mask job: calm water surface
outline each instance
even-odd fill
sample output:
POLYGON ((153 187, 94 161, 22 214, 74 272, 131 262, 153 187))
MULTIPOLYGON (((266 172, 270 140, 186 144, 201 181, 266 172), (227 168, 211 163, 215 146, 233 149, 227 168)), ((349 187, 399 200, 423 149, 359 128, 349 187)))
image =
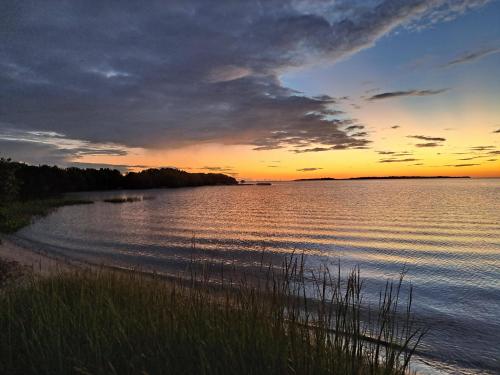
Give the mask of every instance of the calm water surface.
POLYGON ((291 251, 307 253, 309 263, 339 262, 346 269, 359 264, 366 283, 367 300, 374 300, 386 279, 396 278, 404 266, 408 271, 407 278, 414 286, 414 310, 418 318, 432 328, 421 348, 422 360, 432 367, 422 367, 423 372, 464 373, 500 373, 500 180, 389 180, 385 181, 345 181, 276 183, 271 186, 229 186, 140 191, 106 192, 83 194, 99 202, 93 205, 65 207, 19 232, 15 239, 21 243, 41 248, 47 251, 94 262, 168 272, 184 268, 193 256, 234 263, 243 268, 259 264, 263 250, 268 257, 279 259, 291 251), (105 204, 101 199, 118 196, 146 196, 154 199, 124 204, 105 204))

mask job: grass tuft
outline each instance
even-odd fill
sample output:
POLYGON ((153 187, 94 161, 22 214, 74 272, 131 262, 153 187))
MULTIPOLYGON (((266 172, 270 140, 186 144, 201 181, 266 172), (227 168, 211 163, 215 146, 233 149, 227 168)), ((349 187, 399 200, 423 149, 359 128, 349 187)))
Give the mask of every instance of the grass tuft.
POLYGON ((33 278, 16 286, 4 289, 0 296, 0 373, 20 374, 260 374, 403 374, 407 372, 410 359, 423 334, 422 330, 415 326, 411 313, 411 298, 403 304, 400 300, 401 279, 398 283, 388 283, 375 313, 369 313, 362 305, 362 283, 357 268, 345 276, 333 274, 325 267, 314 271, 306 270, 301 258, 289 258, 278 271, 269 267, 265 278, 252 281, 244 277, 237 281, 224 279, 223 274, 215 275, 218 283, 210 282, 214 277, 210 270, 218 267, 203 266, 203 272, 192 272, 188 280, 179 277, 169 281, 133 272, 87 271, 60 274, 45 279, 33 278))

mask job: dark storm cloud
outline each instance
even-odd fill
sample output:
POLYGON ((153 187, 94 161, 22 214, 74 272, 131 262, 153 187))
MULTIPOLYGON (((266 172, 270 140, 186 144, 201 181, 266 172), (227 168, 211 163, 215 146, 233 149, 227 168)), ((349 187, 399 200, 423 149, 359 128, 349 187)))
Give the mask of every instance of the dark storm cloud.
MULTIPOLYGON (((313 3, 300 0, 241 1, 225 0, 214 2, 203 0, 132 2, 105 2, 94 0, 63 2, 50 0, 41 2, 7 2, 3 5, 0 38, 0 120, 19 130, 54 132, 93 143, 113 143, 131 147, 173 147, 206 142, 253 145, 258 150, 315 146, 334 149, 365 148, 368 141, 353 138, 342 128, 353 125, 353 121, 332 118, 339 114, 333 107, 335 99, 327 96, 309 97, 283 86, 277 76, 290 68, 324 59, 334 61, 373 45, 378 39, 398 26, 415 27, 452 18, 471 8, 485 4, 487 0, 414 0, 366 2, 362 1, 325 1, 313 3)), ((426 95, 433 92, 425 90, 408 95, 426 95)))
POLYGON ((311 167, 307 168, 297 169, 297 171, 302 172, 316 171, 319 170, 324 169, 322 168, 311 167))
POLYGON ((443 145, 441 143, 433 142, 426 142, 428 143, 423 143, 415 144, 415 147, 422 148, 439 147, 443 145))
POLYGON ((387 92, 371 96, 366 100, 372 101, 399 97, 416 96, 425 96, 436 95, 444 92, 449 89, 439 89, 437 90, 409 90, 403 91, 387 92))
POLYGON ((475 61, 479 60, 487 56, 500 52, 500 48, 487 48, 472 52, 466 53, 457 58, 446 63, 441 66, 444 68, 475 61))

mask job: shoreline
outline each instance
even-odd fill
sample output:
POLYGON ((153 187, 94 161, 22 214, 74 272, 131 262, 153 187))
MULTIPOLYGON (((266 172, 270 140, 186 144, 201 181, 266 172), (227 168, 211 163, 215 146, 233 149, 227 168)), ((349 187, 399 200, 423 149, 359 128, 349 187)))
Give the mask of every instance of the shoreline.
MULTIPOLYGON (((49 254, 35 247, 16 243, 16 237, 2 236, 0 246, 0 259, 18 263, 14 266, 26 269, 26 275, 33 275, 25 285, 23 279, 14 278, 5 292, 16 313, 0 311, 0 321, 12 328, 13 333, 26 322, 35 322, 27 331, 34 332, 34 337, 15 335, 8 344, 23 348, 35 341, 35 337, 49 337, 43 343, 43 356, 27 352, 27 360, 7 362, 22 369, 24 363, 33 361, 37 367, 44 361, 48 351, 54 357, 70 358, 63 363, 65 368, 74 368, 73 357, 81 361, 81 347, 87 348, 85 353, 94 356, 93 348, 102 346, 116 355, 113 367, 125 369, 135 368, 126 349, 136 353, 135 345, 149 345, 162 370, 168 357, 162 352, 154 352, 155 347, 168 347, 186 332, 205 324, 210 329, 219 324, 230 329, 231 334, 224 333, 221 340, 211 330, 201 329, 195 343, 211 342, 219 347, 219 343, 234 339, 234 345, 227 346, 245 352, 253 352, 261 343, 289 341, 296 341, 295 337, 309 337, 298 350, 290 350, 288 345, 272 356, 271 362, 278 365, 278 370, 284 368, 273 357, 289 365, 290 361, 299 369, 299 373, 316 373, 316 370, 356 368, 356 372, 368 373, 368 364, 393 375, 409 369, 407 361, 401 360, 389 365, 379 356, 367 351, 359 352, 351 359, 338 352, 335 345, 307 347, 321 341, 323 335, 341 331, 339 327, 322 324, 332 320, 319 320, 317 325, 310 326, 308 320, 302 320, 300 299, 306 295, 285 287, 292 278, 305 288, 306 279, 302 278, 303 272, 291 267, 292 259, 276 278, 277 288, 270 289, 269 285, 256 288, 245 281, 234 285, 224 284, 217 289, 204 274, 193 274, 190 280, 174 279, 171 285, 160 277, 146 277, 140 272, 79 272, 95 270, 98 266, 49 254), (318 365, 301 367, 304 362, 301 357, 314 350, 329 361, 318 361, 318 365), (257 330, 255 339, 242 342, 240 331, 256 325, 266 327, 261 331, 257 330), (135 342, 134 330, 137 322, 147 330, 146 341, 142 338, 142 331, 135 342), (61 347, 52 343, 50 337, 55 337, 67 342, 77 342, 76 349, 69 344, 61 347), (175 317, 173 327, 163 314, 167 308, 175 317), (121 347, 123 332, 127 332, 127 339, 130 344, 125 349, 121 347), (157 336, 158 328, 175 334, 157 336), (90 336, 98 345, 84 346, 90 336), (291 318, 276 313, 276 309, 290 313, 291 318), (187 319, 187 326, 179 329, 178 324, 187 319), (117 326, 111 325, 109 317, 116 318, 117 326), (94 311, 106 319, 95 319, 94 311), (274 336, 261 338, 270 331, 274 336), (276 331, 277 323, 284 328, 276 331), (37 325, 41 316, 44 324, 37 325), (154 312, 159 312, 159 319, 155 318, 154 312), (19 287, 23 293, 16 293, 19 287), (250 293, 254 298, 246 298, 250 293), (83 345, 78 339, 83 337, 83 345)), ((412 349, 406 342, 381 340, 369 341, 373 347, 399 350, 396 358, 412 349)), ((360 284, 359 274, 352 273, 346 277, 347 293, 353 293, 360 284)), ((351 318, 343 313, 345 301, 339 300, 333 303, 342 322, 351 318)), ((322 299, 309 307, 321 319, 322 305, 330 300, 322 299)), ((242 362, 240 354, 231 357, 232 349, 225 357, 237 358, 233 368, 253 362, 253 357, 242 362)), ((351 336, 362 337, 362 331, 349 331, 336 336, 340 342, 351 336)), ((188 352, 188 364, 197 363, 189 359, 191 343, 186 347, 179 345, 179 356, 188 352)), ((354 299, 345 305, 358 311, 361 307, 361 299, 354 299)), ((329 287, 339 296, 343 290, 340 283, 329 287)), ((140 361, 140 367, 152 366, 150 358, 140 361)), ((419 328, 414 334, 424 335, 425 331, 419 328)), ((101 368, 101 363, 97 360, 91 366, 101 368)), ((392 299, 387 306, 394 306, 392 299)), ((205 350, 201 343, 198 350, 205 350)), ((263 353, 270 353, 266 347, 263 353)), ((270 358, 264 355, 263 360, 270 358)))
POLYGON ((53 275, 61 272, 72 271, 79 269, 91 268, 91 266, 78 262, 67 259, 63 259, 55 256, 52 256, 42 251, 32 248, 23 247, 15 243, 7 236, 2 236, 0 239, 0 259, 16 262, 22 267, 30 269, 35 275, 48 276, 53 275))
MULTIPOLYGON (((172 277, 167 276, 151 278, 151 274, 135 270, 116 268, 112 266, 100 265, 92 264, 54 255, 50 255, 45 251, 32 247, 24 246, 17 244, 8 236, 0 236, 0 260, 16 262, 18 266, 32 272, 33 276, 48 277, 55 276, 62 273, 67 274, 79 274, 74 271, 81 271, 101 269, 105 269, 112 272, 110 275, 136 275, 140 277, 146 276, 147 280, 165 283, 172 281, 172 277)), ((414 359, 409 368, 417 374, 450 374, 440 361, 433 358, 423 357, 420 353, 415 353, 414 359)), ((179 285, 189 286, 190 282, 185 284, 181 282, 179 285)))

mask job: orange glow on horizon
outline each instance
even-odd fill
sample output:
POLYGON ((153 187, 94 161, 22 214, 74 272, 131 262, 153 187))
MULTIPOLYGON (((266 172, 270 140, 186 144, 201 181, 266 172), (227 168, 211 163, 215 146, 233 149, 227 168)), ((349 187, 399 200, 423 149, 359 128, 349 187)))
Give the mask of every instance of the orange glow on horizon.
POLYGON ((423 113, 400 106, 395 106, 396 101, 368 104, 353 113, 366 128, 372 141, 369 149, 359 150, 337 150, 296 154, 285 148, 273 150, 255 151, 252 146, 242 145, 202 144, 162 150, 134 149, 126 156, 110 156, 104 155, 86 156, 75 161, 81 162, 139 166, 131 169, 173 166, 191 172, 217 172, 231 174, 240 179, 288 180, 302 178, 318 178, 323 177, 344 178, 366 176, 418 175, 423 176, 445 175, 449 176, 500 177, 500 155, 496 154, 500 148, 500 134, 492 132, 499 127, 500 109, 488 107, 476 98, 473 103, 451 112, 447 107, 439 111, 423 113), (423 142, 407 137, 410 135, 440 136, 446 139, 439 147, 419 148, 414 145, 423 142), (390 159, 392 155, 379 155, 377 151, 409 152, 409 156, 398 159, 417 159, 409 162, 396 162, 380 163, 384 159, 390 159), (488 146, 493 148, 480 152, 472 150, 471 147, 488 146), (391 125, 398 125, 401 127, 393 130, 391 125))

